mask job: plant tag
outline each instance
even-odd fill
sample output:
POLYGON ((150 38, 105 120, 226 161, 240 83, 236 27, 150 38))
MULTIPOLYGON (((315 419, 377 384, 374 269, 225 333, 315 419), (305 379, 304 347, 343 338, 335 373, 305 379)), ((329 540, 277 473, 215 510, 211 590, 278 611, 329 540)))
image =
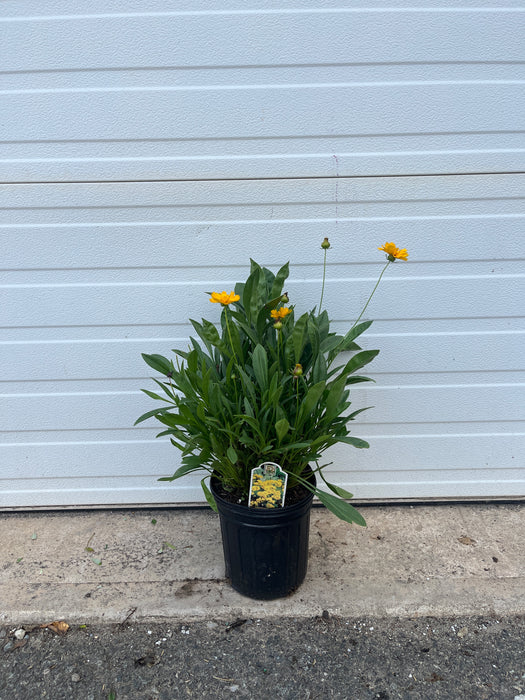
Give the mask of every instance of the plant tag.
POLYGON ((276 508, 283 507, 284 505, 288 474, 283 471, 278 464, 271 462, 266 462, 251 470, 250 494, 249 507, 276 508))

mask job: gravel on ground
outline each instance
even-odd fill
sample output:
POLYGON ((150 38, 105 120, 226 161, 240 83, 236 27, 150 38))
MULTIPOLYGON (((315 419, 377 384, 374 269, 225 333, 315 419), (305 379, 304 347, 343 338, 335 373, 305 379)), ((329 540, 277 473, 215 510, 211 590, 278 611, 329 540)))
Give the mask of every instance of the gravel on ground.
POLYGON ((326 614, 310 619, 220 620, 211 618, 206 622, 134 624, 132 615, 124 624, 116 625, 66 625, 22 626, 0 629, 0 700, 32 700, 36 698, 98 700, 154 700, 235 698, 305 700, 332 698, 343 700, 414 700, 439 698, 471 700, 513 700, 525 694, 525 617, 374 619, 341 619, 326 614))

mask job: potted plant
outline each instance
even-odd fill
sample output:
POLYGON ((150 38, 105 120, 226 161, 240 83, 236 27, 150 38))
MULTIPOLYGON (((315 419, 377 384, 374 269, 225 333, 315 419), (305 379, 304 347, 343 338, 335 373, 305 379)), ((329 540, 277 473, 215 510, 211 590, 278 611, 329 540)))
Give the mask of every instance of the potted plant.
POLYGON ((227 576, 236 590, 251 597, 268 599, 287 595, 301 584, 306 573, 310 508, 314 494, 332 513, 347 522, 365 526, 365 520, 349 502, 353 494, 326 480, 320 460, 327 449, 340 441, 360 449, 370 446, 364 440, 349 434, 348 424, 367 408, 350 409, 350 386, 372 380, 357 373, 377 356, 378 350, 362 350, 356 341, 373 322, 360 320, 390 262, 407 259, 407 252, 388 242, 379 249, 387 253, 387 262, 359 317, 344 336, 331 332, 328 312, 322 309, 327 251, 331 245, 326 237, 321 246, 324 251, 323 282, 319 307, 298 316, 284 288, 289 272, 288 262, 275 273, 251 260, 250 276, 230 292, 209 292, 210 301, 222 309, 219 320, 190 321, 196 334, 187 350, 174 350, 174 360, 155 354, 142 354, 146 363, 163 377, 155 380, 161 392, 142 391, 162 405, 142 415, 136 423, 155 417, 165 428, 158 436, 168 436, 172 444, 182 452, 182 463, 174 475, 160 479, 169 482, 196 471, 205 471, 201 484, 207 501, 220 515, 227 576), (273 483, 261 486, 261 464, 270 464, 273 483), (275 495, 275 470, 287 480, 286 487, 280 482, 279 500, 275 495), (252 472, 259 469, 257 498, 249 499, 254 487, 252 472), (318 487, 323 483, 331 493, 318 487), (264 498, 273 488, 273 496, 264 498))

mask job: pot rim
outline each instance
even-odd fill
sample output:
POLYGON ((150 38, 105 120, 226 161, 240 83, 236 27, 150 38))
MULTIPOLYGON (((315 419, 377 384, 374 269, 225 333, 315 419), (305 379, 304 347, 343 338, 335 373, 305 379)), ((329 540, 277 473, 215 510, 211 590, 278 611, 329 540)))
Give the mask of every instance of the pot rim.
MULTIPOLYGON (((258 507, 253 507, 243 504, 233 503, 225 499, 216 492, 215 485, 219 480, 213 473, 210 480, 210 487, 219 509, 219 512, 226 511, 233 513, 248 515, 252 515, 258 518, 267 517, 270 519, 278 518, 284 514, 292 515, 306 507, 310 507, 314 495, 311 491, 301 500, 291 505, 285 505, 281 508, 270 509, 258 507)), ((310 473, 309 478, 313 486, 317 485, 315 475, 309 466, 310 473)))

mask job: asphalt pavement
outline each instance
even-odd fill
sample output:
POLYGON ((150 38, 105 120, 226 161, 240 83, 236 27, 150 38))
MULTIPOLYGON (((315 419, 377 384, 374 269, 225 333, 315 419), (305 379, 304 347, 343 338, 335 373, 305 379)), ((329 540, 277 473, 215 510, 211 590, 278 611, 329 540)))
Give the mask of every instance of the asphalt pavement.
MULTIPOLYGON (((162 623, 75 626, 62 635, 45 628, 27 628, 25 645, 1 654, 0 699, 32 700, 38 698, 96 700, 178 700, 183 698, 210 699, 265 699, 307 700, 331 698, 342 700, 433 700, 509 700, 525 698, 524 618, 485 617, 451 618, 339 618, 326 615, 314 618, 246 619, 212 620, 184 623, 166 620, 162 623)), ((11 631, 7 642, 0 640, 2 647, 13 643, 11 631)))
POLYGON ((121 699, 236 698, 348 698, 354 700, 406 698, 525 699, 525 573, 523 503, 363 507, 368 528, 346 525, 322 508, 313 508, 308 575, 297 593, 280 601, 253 601, 234 592, 225 578, 218 521, 213 513, 203 509, 112 510, 0 513, 0 700, 39 698, 121 699))

